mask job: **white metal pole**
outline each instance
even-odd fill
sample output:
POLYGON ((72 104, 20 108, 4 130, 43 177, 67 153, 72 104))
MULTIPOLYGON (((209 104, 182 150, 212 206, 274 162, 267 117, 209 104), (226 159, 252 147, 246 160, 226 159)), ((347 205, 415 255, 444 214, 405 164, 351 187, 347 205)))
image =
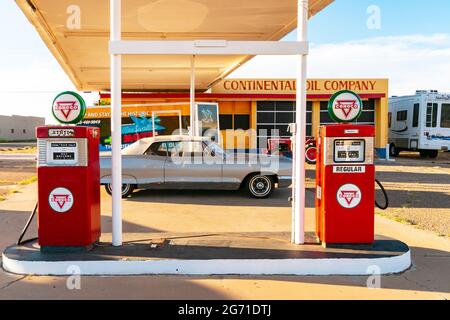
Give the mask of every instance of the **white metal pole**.
POLYGON ((191 55, 191 64, 190 85, 190 132, 191 136, 197 135, 196 134, 195 130, 196 126, 195 103, 195 55, 191 55))
MULTIPOLYGON (((294 232, 293 239, 295 244, 304 244, 304 226, 305 204, 305 148, 304 148, 306 137, 306 110, 307 64, 307 54, 302 54, 299 58, 297 72, 296 108, 296 127, 294 163, 295 167, 293 171, 295 175, 294 180, 293 214, 294 226, 294 232)), ((297 41, 307 41, 308 11, 308 0, 298 0, 298 14, 297 41)))
POLYGON ((154 137, 156 136, 155 121, 155 113, 156 112, 152 111, 152 136, 154 137))
MULTIPOLYGON (((111 54, 111 120, 112 152, 112 246, 122 246, 122 205, 121 201, 122 179, 121 138, 122 140, 121 125, 121 93, 122 89, 121 78, 121 55, 115 55, 111 54)), ((110 33, 111 41, 121 41, 121 0, 110 0, 110 33)))

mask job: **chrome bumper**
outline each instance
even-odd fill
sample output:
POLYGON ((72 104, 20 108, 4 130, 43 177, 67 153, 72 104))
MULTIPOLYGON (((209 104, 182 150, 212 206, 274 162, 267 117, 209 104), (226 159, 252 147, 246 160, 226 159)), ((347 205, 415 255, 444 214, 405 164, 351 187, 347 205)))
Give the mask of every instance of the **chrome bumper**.
POLYGON ((292 183, 292 176, 279 176, 278 179, 278 188, 288 188, 292 183))

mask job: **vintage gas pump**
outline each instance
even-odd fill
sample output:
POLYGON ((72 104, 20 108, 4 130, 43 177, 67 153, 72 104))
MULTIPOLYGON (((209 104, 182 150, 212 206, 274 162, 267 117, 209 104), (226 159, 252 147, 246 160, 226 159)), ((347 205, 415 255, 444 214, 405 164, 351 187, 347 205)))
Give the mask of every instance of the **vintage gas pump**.
MULTIPOLYGON (((353 243, 372 243, 374 239, 374 213, 375 191, 374 145, 375 127, 368 125, 360 125, 348 123, 340 123, 332 125, 326 125, 318 128, 318 151, 316 175, 316 232, 322 244, 353 243)), ((350 122, 358 118, 362 109, 362 103, 360 99, 354 92, 342 91, 333 96, 329 104, 329 112, 332 118, 339 122, 350 122)))
MULTIPOLYGON (((90 248, 100 237, 100 177, 99 154, 99 129, 94 127, 58 126, 37 127, 38 152, 38 237, 41 250, 48 251, 63 250, 77 248, 90 248)), ((78 120, 82 107, 79 96, 65 92, 61 99, 54 102, 53 111, 58 120, 62 122, 70 118, 78 120)))

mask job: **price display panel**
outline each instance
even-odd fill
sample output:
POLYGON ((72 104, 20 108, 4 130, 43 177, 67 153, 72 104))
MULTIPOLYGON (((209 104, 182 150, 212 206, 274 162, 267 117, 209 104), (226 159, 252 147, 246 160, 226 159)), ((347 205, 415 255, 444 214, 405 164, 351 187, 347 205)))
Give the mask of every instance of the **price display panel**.
POLYGON ((79 151, 78 146, 78 141, 69 141, 48 141, 47 146, 47 165, 78 165, 78 155, 79 151))
POLYGON ((357 139, 340 139, 334 141, 334 162, 339 163, 361 163, 365 161, 365 140, 357 139))

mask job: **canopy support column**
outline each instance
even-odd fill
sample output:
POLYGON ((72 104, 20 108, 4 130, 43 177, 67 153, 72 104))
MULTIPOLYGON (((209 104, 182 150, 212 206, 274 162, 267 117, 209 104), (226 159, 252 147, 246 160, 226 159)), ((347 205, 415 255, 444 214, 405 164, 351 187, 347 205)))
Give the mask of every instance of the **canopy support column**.
MULTIPOLYGON (((121 121, 122 113, 121 109, 122 87, 121 69, 122 67, 121 54, 111 54, 111 116, 112 158, 111 175, 112 173, 112 246, 122 246, 122 199, 121 195, 122 189, 122 163, 121 152, 122 142, 121 121)), ((121 0, 110 0, 110 19, 111 41, 121 41, 121 0)))
MULTIPOLYGON (((293 226, 292 231, 292 242, 296 244, 304 244, 304 227, 305 205, 305 154, 306 126, 306 112, 307 64, 307 53, 302 53, 299 57, 297 70, 296 107, 294 155, 293 160, 293 192, 292 215, 293 226)), ((297 41, 302 42, 307 42, 308 12, 308 0, 298 0, 298 16, 297 41)))
POLYGON ((190 134, 191 136, 195 136, 196 132, 196 125, 195 104, 195 55, 191 55, 191 64, 190 85, 190 134))

